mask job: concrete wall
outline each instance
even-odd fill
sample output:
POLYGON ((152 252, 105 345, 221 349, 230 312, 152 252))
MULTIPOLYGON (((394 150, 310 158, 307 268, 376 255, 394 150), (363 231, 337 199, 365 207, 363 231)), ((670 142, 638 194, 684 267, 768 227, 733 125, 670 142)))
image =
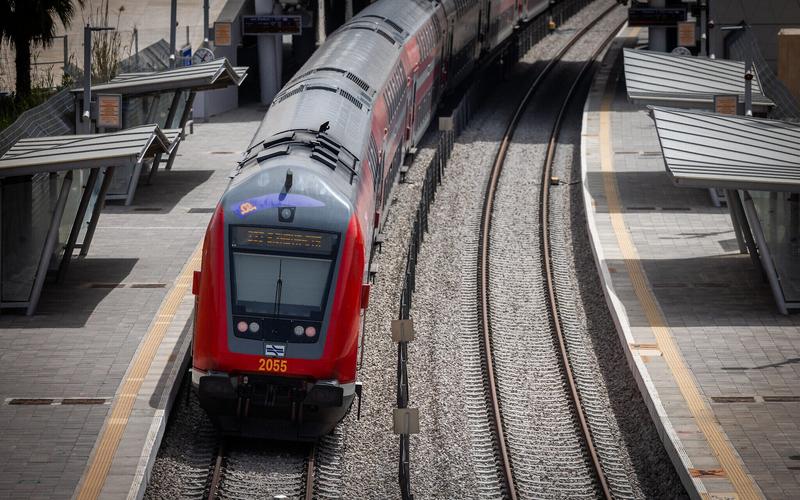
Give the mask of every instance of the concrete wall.
POLYGON ((744 20, 752 27, 753 33, 757 38, 762 53, 773 70, 777 72, 778 48, 778 32, 781 28, 794 27, 800 27, 800 3, 796 0, 709 0, 711 13, 710 18, 714 20, 716 25, 711 34, 710 50, 719 57, 726 57, 724 38, 729 34, 719 29, 722 25, 734 25, 744 20))

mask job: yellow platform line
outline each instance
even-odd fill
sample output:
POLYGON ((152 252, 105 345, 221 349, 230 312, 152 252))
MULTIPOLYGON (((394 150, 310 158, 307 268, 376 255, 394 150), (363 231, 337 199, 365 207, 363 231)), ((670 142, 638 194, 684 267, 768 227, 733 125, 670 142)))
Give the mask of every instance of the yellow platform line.
POLYGON ((135 357, 112 405, 110 413, 106 420, 93 455, 84 475, 77 498, 81 500, 97 499, 105 483, 112 462, 128 422, 141 386, 168 328, 175 316, 179 306, 191 289, 194 270, 199 269, 202 243, 196 248, 177 278, 173 286, 164 299, 154 320, 151 324, 143 342, 135 357))
POLYGON ((727 440, 712 411, 701 394, 690 371, 686 365, 669 329, 654 295, 649 287, 635 246, 625 224, 614 169, 611 126, 611 117, 615 85, 615 79, 613 73, 609 78, 602 100, 600 114, 600 130, 599 135, 601 168, 606 199, 613 229, 634 290, 657 342, 658 348, 663 354, 665 360, 698 426, 741 499, 751 499, 762 498, 760 491, 742 465, 735 451, 727 440))

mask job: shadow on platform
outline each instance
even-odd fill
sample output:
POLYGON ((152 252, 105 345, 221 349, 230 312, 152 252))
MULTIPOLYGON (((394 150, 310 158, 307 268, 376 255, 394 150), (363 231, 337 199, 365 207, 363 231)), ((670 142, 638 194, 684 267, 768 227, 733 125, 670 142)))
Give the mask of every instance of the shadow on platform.
MULTIPOLYGON (((104 208, 104 213, 122 213, 141 214, 168 213, 187 195, 195 189, 209 180, 215 171, 211 170, 177 170, 165 171, 162 167, 157 173, 152 184, 148 185, 146 181, 146 173, 141 179, 132 205, 126 207, 120 202, 109 202, 104 208)), ((236 163, 230 160, 232 170, 236 163)))
POLYGON ((46 281, 36 315, 28 317, 24 315, 25 309, 16 310, 0 316, 0 328, 29 328, 33 329, 50 328, 79 328, 84 326, 98 305, 114 290, 124 294, 128 290, 119 290, 118 286, 131 272, 139 259, 123 258, 116 259, 102 258, 75 259, 71 262, 66 281, 62 283, 54 283, 51 276, 46 281))

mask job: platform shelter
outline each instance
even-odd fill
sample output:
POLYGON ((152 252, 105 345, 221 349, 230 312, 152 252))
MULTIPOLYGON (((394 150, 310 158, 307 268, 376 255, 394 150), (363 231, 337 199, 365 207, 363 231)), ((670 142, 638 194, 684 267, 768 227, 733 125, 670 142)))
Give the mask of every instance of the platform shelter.
MULTIPOLYGON (((746 90, 745 82, 746 66, 745 62, 739 61, 679 55, 642 50, 624 49, 625 80, 629 99, 636 104, 666 106, 696 109, 714 110, 716 96, 734 96, 738 103, 738 111, 743 115, 746 90)), ((764 94, 758 72, 752 69, 752 110, 755 115, 768 113, 775 105, 771 99, 764 94)))
POLYGON ((776 104, 764 93, 759 75, 753 65, 738 61, 668 54, 642 50, 624 49, 625 80, 629 100, 651 107, 660 139, 667 170, 675 185, 708 189, 715 206, 727 203, 741 253, 748 253, 770 283, 778 309, 785 314, 791 309, 800 308, 800 268, 798 254, 797 192, 800 185, 800 134, 795 124, 742 116, 749 111, 754 115, 766 117, 776 104))
POLYGON ((740 250, 748 254, 762 270, 771 287, 777 307, 783 314, 800 309, 800 124, 741 116, 731 116, 699 111, 654 107, 652 110, 668 174, 676 186, 725 189, 729 208, 740 250))
POLYGON ((80 256, 87 254, 115 169, 131 169, 135 182, 145 162, 159 155, 171 154, 177 146, 180 129, 162 130, 158 125, 152 124, 112 133, 23 139, 17 142, 0 160, 0 310, 24 308, 29 316, 35 312, 48 271, 56 272, 58 281, 63 279, 75 249, 80 248, 80 256))
MULTIPOLYGON (((232 85, 239 86, 246 77, 248 67, 233 67, 225 57, 209 62, 157 72, 122 73, 107 83, 92 86, 92 107, 96 110, 99 99, 106 95, 119 96, 121 104, 120 128, 124 129, 152 123, 159 125, 163 129, 179 129, 183 134, 188 121, 196 93, 200 91, 225 88, 232 85)), ((107 195, 108 199, 123 199, 127 205, 132 203, 137 179, 132 168, 117 168, 107 195)), ((149 166, 147 182, 151 182, 162 162, 166 160, 165 169, 170 171, 177 152, 176 146, 165 160, 158 154, 149 166)), ((76 103, 76 130, 81 130, 81 111, 83 107, 83 88, 77 88, 72 90, 76 103)), ((99 132, 108 132, 96 118, 91 122, 91 130, 99 132)), ((97 110, 91 115, 98 118, 101 114, 97 110)))

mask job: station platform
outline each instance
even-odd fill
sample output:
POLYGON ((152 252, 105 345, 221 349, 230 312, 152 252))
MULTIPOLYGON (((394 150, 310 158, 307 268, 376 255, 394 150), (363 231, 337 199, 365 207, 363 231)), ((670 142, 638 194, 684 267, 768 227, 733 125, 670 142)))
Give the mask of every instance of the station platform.
POLYGON ((622 48, 642 46, 646 32, 629 27, 621 32, 596 74, 584 111, 581 155, 585 207, 589 231, 606 298, 631 367, 665 445, 688 492, 695 498, 800 498, 800 315, 779 315, 769 286, 747 255, 740 254, 727 208, 714 208, 707 190, 675 187, 666 174, 655 126, 646 109, 629 103, 624 86, 622 48))
POLYGON ((135 498, 144 492, 146 472, 157 452, 179 373, 186 368, 193 301, 191 294, 192 271, 199 266, 201 240, 213 209, 227 184, 229 174, 263 118, 263 106, 239 108, 194 125, 194 133, 187 136, 171 171, 159 171, 157 182, 146 186, 143 180, 132 207, 109 203, 102 213, 88 257, 74 259, 65 283, 45 285, 38 311, 34 316, 0 315, 0 436, 0 498, 135 498))

